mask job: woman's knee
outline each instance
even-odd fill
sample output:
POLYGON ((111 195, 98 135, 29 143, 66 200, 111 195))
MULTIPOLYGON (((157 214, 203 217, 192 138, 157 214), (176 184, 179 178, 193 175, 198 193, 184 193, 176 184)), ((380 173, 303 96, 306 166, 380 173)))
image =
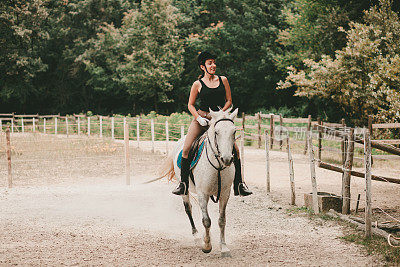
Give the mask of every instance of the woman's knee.
POLYGON ((236 156, 239 160, 240 158, 240 152, 238 147, 236 143, 234 143, 234 156, 236 156))
POLYGON ((189 153, 189 149, 187 149, 183 148, 182 153, 182 157, 187 158, 188 158, 189 153))

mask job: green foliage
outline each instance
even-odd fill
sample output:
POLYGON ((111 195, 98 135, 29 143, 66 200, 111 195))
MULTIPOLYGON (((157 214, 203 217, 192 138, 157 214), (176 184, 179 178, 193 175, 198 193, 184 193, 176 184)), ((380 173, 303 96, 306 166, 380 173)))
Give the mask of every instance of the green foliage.
POLYGON ((140 8, 129 10, 123 18, 121 27, 117 28, 112 24, 104 24, 96 39, 91 40, 91 46, 77 59, 85 64, 91 76, 88 82, 96 90, 109 92, 110 94, 122 91, 129 94, 135 114, 136 105, 150 105, 157 110, 159 104, 171 102, 172 100, 168 95, 173 88, 174 79, 178 77, 182 70, 183 59, 182 54, 182 42, 179 36, 177 28, 181 15, 167 0, 159 0, 155 1, 142 1, 140 8))
MULTIPOLYGON (((359 116, 359 112, 337 107, 337 99, 344 98, 341 91, 332 91, 331 97, 298 98, 294 97, 296 86, 279 91, 275 90, 277 81, 285 79, 285 68, 292 65, 297 69, 304 70, 304 58, 322 64, 324 54, 336 60, 336 50, 345 47, 350 31, 355 30, 363 15, 362 11, 375 4, 376 0, 271 0, 267 1, 235 0, 134 0, 34 0, 30 1, 6 0, 0 2, 0 111, 23 113, 85 113, 88 109, 97 114, 110 114, 114 113, 133 114, 147 113, 153 110, 165 114, 187 110, 189 88, 200 73, 196 63, 197 54, 202 50, 210 50, 217 55, 218 74, 227 76, 231 85, 234 106, 240 108, 240 112, 252 113, 261 110, 277 112, 290 116, 319 115, 326 119, 337 120, 343 116, 359 116)), ((398 59, 394 56, 398 52, 384 46, 380 48, 382 55, 376 57, 376 61, 382 60, 382 64, 375 63, 365 67, 378 68, 369 79, 376 84, 375 89, 367 89, 380 93, 374 101, 380 103, 367 112, 376 112, 378 117, 393 120, 397 113, 397 71, 398 59)), ((387 30, 392 31, 388 22, 379 23, 383 19, 371 17, 371 23, 365 19, 365 26, 377 25, 374 34, 378 38, 388 38, 386 42, 392 47, 397 44, 394 36, 385 35, 387 30)), ((349 58, 347 63, 352 66, 363 58, 349 58)), ((399 12, 399 4, 397 0, 393 4, 399 12)), ((352 35, 362 34, 359 30, 352 35)))
MULTIPOLYGON (((209 50, 217 55, 217 65, 219 73, 228 77, 231 86, 234 106, 238 107, 243 111, 251 111, 257 107, 278 104, 280 97, 276 95, 274 88, 279 76, 275 68, 272 56, 278 31, 281 24, 279 17, 283 2, 279 0, 265 2, 251 1, 219 0, 221 1, 203 1, 204 8, 200 13, 208 19, 210 24, 200 34, 189 36, 188 41, 193 50, 209 50)), ((194 68, 199 75, 198 68, 194 68)))
MULTIPOLYGON (((301 70, 306 68, 303 63, 305 59, 311 59, 318 62, 324 55, 334 56, 336 50, 343 48, 346 44, 346 34, 338 29, 340 27, 347 29, 351 21, 360 22, 363 15, 363 10, 367 9, 372 5, 376 4, 377 0, 294 0, 288 1, 283 10, 286 26, 280 31, 277 39, 278 47, 278 52, 274 54, 274 59, 277 67, 282 73, 280 77, 286 77, 283 72, 287 72, 287 68, 291 66, 301 70)), ((310 114, 334 121, 341 121, 339 120, 347 115, 336 108, 336 104, 328 98, 314 98, 310 100, 303 98, 292 98, 296 87, 281 90, 279 94, 286 94, 286 100, 284 104, 295 108, 298 116, 304 116, 310 114)))
POLYGON ((42 59, 40 55, 41 45, 49 40, 49 35, 45 26, 45 21, 48 17, 48 11, 41 0, 26 1, 16 0, 0 1, 0 4, 0 69, 0 98, 9 101, 14 98, 19 100, 22 105, 26 105, 30 97, 34 96, 40 93, 40 87, 35 86, 34 79, 38 73, 46 71, 49 67, 42 59))
POLYGON ((399 91, 400 81, 400 21, 398 15, 392 11, 389 0, 382 0, 380 7, 374 7, 365 13, 365 23, 351 23, 349 30, 342 30, 347 36, 347 46, 335 52, 335 59, 325 54, 319 62, 309 59, 303 60, 308 70, 299 70, 294 67, 289 67, 289 75, 285 82, 280 82, 280 88, 286 88, 293 85, 297 87, 296 95, 311 98, 319 97, 331 100, 336 103, 338 108, 351 119, 353 124, 360 125, 366 125, 369 114, 375 114, 376 121, 398 121, 400 117, 400 95, 399 91))
POLYGON ((334 56, 336 50, 343 48, 346 44, 346 34, 339 30, 339 27, 347 28, 350 21, 360 22, 363 14, 362 11, 369 8, 376 1, 366 0, 349 1, 341 0, 330 1, 324 0, 293 0, 288 3, 283 10, 285 20, 287 27, 279 32, 277 41, 282 45, 282 50, 274 56, 277 61, 277 65, 283 72, 288 67, 293 65, 298 68, 302 68, 304 59, 320 60, 322 55, 334 56))

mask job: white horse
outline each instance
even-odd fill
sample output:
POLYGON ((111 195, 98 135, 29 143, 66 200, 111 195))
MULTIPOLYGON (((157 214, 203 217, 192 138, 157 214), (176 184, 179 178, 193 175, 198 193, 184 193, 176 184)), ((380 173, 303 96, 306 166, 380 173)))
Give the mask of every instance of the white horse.
MULTIPOLYGON (((230 251, 227 246, 225 240, 225 231, 226 219, 225 215, 227 203, 229 198, 235 171, 234 167, 232 163, 236 128, 234 124, 234 120, 238 113, 238 109, 231 113, 230 110, 214 112, 210 110, 211 120, 202 154, 196 166, 193 170, 192 169, 195 183, 193 184, 192 179, 189 179, 189 191, 197 194, 198 199, 202 214, 202 221, 205 228, 205 234, 203 240, 202 251, 207 254, 213 249, 210 240, 210 231, 211 221, 208 212, 208 202, 211 196, 217 196, 217 202, 219 198, 219 210, 220 244, 221 254, 223 257, 230 256, 230 251)), ((171 179, 175 176, 180 177, 180 169, 177 165, 177 160, 179 153, 183 148, 184 138, 181 138, 178 142, 173 151, 169 156, 167 160, 167 164, 164 168, 164 174, 171 179)), ((182 196, 185 209, 190 221, 192 228, 192 233, 196 241, 199 241, 198 232, 194 223, 189 195, 182 196)))

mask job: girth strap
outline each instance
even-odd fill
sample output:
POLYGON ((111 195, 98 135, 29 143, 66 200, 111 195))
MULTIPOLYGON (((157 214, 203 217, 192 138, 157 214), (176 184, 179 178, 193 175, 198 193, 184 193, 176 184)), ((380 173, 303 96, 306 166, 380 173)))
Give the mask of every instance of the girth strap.
POLYGON ((211 200, 215 203, 217 203, 219 201, 221 190, 221 176, 220 172, 222 171, 218 170, 218 186, 217 199, 215 200, 213 195, 211 196, 210 197, 211 200))
MULTIPOLYGON (((220 198, 221 188, 221 170, 226 169, 222 167, 220 162, 214 153, 214 155, 216 158, 219 165, 219 167, 214 166, 210 160, 208 154, 208 148, 207 144, 205 144, 206 148, 206 155, 208 160, 212 167, 218 171, 218 184, 217 197, 215 200, 214 196, 210 196, 210 199, 215 203, 217 203, 218 202, 220 198)), ((211 147, 211 145, 210 141, 207 136, 208 145, 209 143, 211 147)))

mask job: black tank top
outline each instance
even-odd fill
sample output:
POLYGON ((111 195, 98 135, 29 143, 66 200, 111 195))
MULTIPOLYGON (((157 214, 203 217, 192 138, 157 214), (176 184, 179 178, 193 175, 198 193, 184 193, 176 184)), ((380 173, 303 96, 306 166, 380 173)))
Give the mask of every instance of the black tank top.
POLYGON ((225 104, 226 100, 226 94, 225 87, 220 76, 219 77, 219 86, 215 88, 209 88, 200 78, 199 80, 202 86, 201 90, 198 96, 199 100, 200 100, 200 104, 199 109, 208 112, 210 107, 212 111, 219 111, 218 107, 222 108, 225 104))

